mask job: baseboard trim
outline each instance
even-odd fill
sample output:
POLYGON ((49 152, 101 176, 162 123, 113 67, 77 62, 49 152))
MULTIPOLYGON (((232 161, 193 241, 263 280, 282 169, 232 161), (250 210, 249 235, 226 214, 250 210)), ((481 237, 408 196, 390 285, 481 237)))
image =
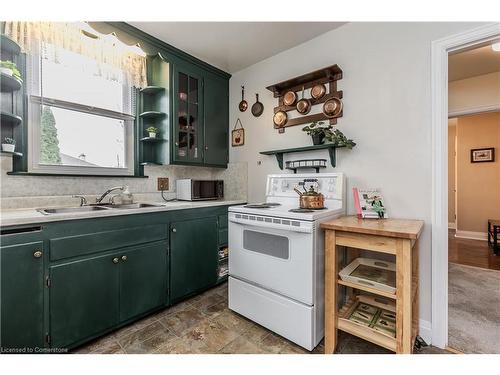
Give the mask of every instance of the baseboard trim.
POLYGON ((488 237, 487 233, 479 232, 468 231, 456 230, 455 237, 460 238, 470 239, 477 240, 487 241, 488 237))
POLYGON ((425 320, 419 319, 419 334, 422 339, 429 345, 431 344, 432 331, 432 327, 431 322, 425 320))
POLYGON ((451 229, 456 229, 456 223, 451 222, 449 223, 448 224, 448 228, 451 229))

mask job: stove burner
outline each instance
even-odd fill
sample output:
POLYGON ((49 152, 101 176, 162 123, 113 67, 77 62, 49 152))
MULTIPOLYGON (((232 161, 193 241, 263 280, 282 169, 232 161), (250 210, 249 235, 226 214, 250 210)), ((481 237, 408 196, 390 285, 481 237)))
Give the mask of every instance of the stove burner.
POLYGON ((310 209, 296 208, 298 209, 290 209, 289 212, 298 213, 307 213, 314 212, 314 210, 310 209))
POLYGON ((324 208, 313 209, 299 208, 294 209, 290 209, 289 212, 298 213, 310 213, 312 212, 326 209, 326 207, 322 207, 324 208))
POLYGON ((280 203, 276 203, 270 202, 268 203, 264 203, 250 204, 243 206, 246 208, 255 208, 260 209, 276 207, 281 205, 280 203))

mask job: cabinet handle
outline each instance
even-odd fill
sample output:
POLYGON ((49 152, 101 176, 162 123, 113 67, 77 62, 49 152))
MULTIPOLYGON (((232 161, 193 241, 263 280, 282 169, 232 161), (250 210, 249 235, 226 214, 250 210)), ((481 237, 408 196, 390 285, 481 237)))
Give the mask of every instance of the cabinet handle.
POLYGON ((205 146, 205 150, 208 150, 208 146, 205 146))
POLYGON ((127 261, 128 257, 125 255, 124 254, 121 258, 122 261, 127 261))
POLYGON ((37 258, 41 258, 43 254, 42 251, 38 250, 36 250, 33 254, 34 257, 37 258))
POLYGON ((119 258, 116 257, 112 259, 112 261, 115 265, 116 264, 119 262, 119 258))
POLYGON ((179 142, 175 142, 175 146, 179 146, 179 142))
POLYGON ((176 233, 177 231, 177 229, 176 228, 172 228, 172 232, 176 233))

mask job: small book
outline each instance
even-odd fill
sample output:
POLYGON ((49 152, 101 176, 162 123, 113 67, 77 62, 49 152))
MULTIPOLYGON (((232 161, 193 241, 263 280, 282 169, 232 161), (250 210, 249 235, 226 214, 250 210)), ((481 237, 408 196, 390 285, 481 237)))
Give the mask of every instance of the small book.
POLYGON ((365 189, 353 188, 355 206, 358 217, 363 218, 372 218, 376 219, 388 217, 381 193, 378 189, 365 189))

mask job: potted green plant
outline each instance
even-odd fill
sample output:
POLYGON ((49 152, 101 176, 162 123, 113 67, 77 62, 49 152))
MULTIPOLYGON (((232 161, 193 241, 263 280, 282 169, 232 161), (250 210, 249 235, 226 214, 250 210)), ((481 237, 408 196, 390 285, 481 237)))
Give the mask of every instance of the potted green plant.
POLYGON ((324 126, 324 122, 317 122, 315 121, 301 129, 305 132, 311 136, 314 145, 319 145, 324 143, 325 138, 327 134, 327 132, 331 131, 332 125, 330 125, 324 126))
POLYGON ((326 134, 325 138, 328 142, 333 144, 337 146, 345 147, 349 149, 352 149, 356 144, 352 139, 348 139, 340 130, 336 129, 333 131, 329 130, 326 134))
POLYGON ((324 122, 320 121, 319 123, 315 121, 302 129, 306 133, 311 136, 314 145, 319 145, 324 144, 325 140, 334 145, 339 146, 346 147, 350 149, 356 145, 356 144, 352 139, 348 139, 340 130, 336 129, 332 131, 333 127, 331 124, 324 126, 324 122))
POLYGON ((16 64, 11 61, 7 60, 3 61, 4 60, 0 61, 0 71, 4 74, 11 76, 22 82, 22 79, 20 71, 18 69, 16 64))
POLYGON ((159 129, 153 126, 151 126, 145 129, 148 133, 150 138, 156 138, 157 135, 159 131, 159 129))
POLYGON ((15 148, 15 140, 11 138, 7 137, 5 137, 2 143, 2 151, 10 152, 14 152, 15 148))

